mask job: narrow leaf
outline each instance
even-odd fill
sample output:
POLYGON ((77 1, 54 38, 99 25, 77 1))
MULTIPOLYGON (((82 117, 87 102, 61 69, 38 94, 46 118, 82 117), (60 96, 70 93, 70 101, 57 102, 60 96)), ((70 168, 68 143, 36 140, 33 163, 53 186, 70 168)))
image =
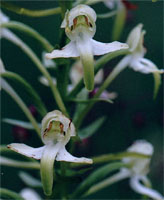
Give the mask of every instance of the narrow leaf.
POLYGON ((101 127, 104 122, 106 118, 107 117, 102 117, 98 119, 88 126, 79 131, 78 136, 82 139, 84 139, 91 136, 101 127))
POLYGON ((19 75, 15 73, 7 71, 1 74, 2 77, 7 78, 8 78, 15 81, 21 85, 19 86, 22 86, 28 93, 30 97, 30 98, 32 101, 36 106, 39 113, 43 116, 47 113, 47 111, 41 99, 37 93, 29 83, 19 75))
POLYGON ((101 98, 92 98, 90 99, 86 99, 88 100, 82 99, 71 99, 69 100, 74 102, 81 103, 85 103, 83 104, 93 102, 98 102, 103 101, 109 103, 113 103, 113 101, 109 99, 101 98))
POLYGON ((37 162, 36 161, 34 162, 18 161, 11 159, 1 156, 0 157, 0 162, 2 166, 6 166, 19 168, 32 169, 40 169, 40 164, 37 162))
POLYGON ((154 93, 153 98, 155 99, 157 96, 161 82, 161 74, 157 73, 153 73, 154 79, 154 93))
POLYGON ((32 187, 42 187, 42 185, 41 181, 40 181, 37 179, 33 177, 29 174, 25 172, 21 171, 19 174, 19 176, 21 179, 27 186, 32 187))
POLYGON ((85 179, 79 186, 76 190, 71 197, 72 199, 76 197, 79 197, 88 190, 91 186, 105 178, 110 172, 120 169, 121 167, 125 167, 125 164, 121 162, 114 162, 116 163, 111 163, 99 168, 96 170, 85 179))
MULTIPOLYGON (((33 130, 34 129, 33 125, 29 122, 21 121, 22 120, 18 120, 6 118, 2 120, 2 121, 11 125, 14 125, 19 126, 23 128, 33 130)), ((38 123, 38 125, 41 129, 41 124, 38 123)))

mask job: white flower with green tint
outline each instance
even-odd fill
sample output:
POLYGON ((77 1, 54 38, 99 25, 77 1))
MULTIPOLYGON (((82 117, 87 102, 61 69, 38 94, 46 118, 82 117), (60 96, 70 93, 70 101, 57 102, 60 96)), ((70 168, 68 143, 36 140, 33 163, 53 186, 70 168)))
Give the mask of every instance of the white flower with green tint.
POLYGON ((25 188, 20 191, 20 196, 23 197, 24 200, 41 200, 42 198, 37 194, 39 193, 35 192, 35 190, 29 188, 25 188))
POLYGON ((130 66, 133 70, 138 71, 142 73, 148 74, 149 73, 163 73, 164 71, 163 69, 159 70, 157 67, 151 60, 144 58, 146 51, 145 47, 143 46, 144 38, 144 34, 147 33, 143 30, 142 29, 143 25, 141 24, 140 24, 134 28, 130 33, 128 37, 127 42, 130 48, 131 55, 129 57, 129 68, 130 66))
POLYGON ((160 74, 163 73, 164 73, 164 69, 158 69, 156 65, 150 60, 146 58, 144 58, 146 51, 145 47, 143 45, 145 31, 143 30, 142 29, 143 25, 141 24, 139 24, 131 31, 126 41, 129 46, 129 54, 124 57, 118 64, 117 67, 117 71, 121 71, 128 66, 134 70, 135 71, 140 72, 146 74, 150 74, 151 72, 154 76, 155 87, 154 90, 154 97, 156 96, 158 91, 161 80, 160 74))
POLYGON ((10 149, 28 157, 35 158, 33 159, 41 160, 41 165, 40 169, 41 171, 41 177, 45 194, 50 195, 52 191, 53 181, 53 180, 54 161, 63 161, 67 162, 84 163, 92 164, 92 159, 88 159, 83 157, 82 158, 78 158, 73 156, 68 152, 67 151, 65 147, 68 142, 69 142, 70 138, 76 135, 75 130, 75 128, 71 120, 66 117, 59 111, 55 110, 55 111, 50 112, 43 118, 42 122, 42 126, 41 135, 44 146, 38 148, 34 148, 26 145, 25 144, 13 143, 7 146, 10 148, 10 149))
POLYGON ((128 152, 141 153, 145 155, 150 156, 150 158, 140 158, 134 157, 124 158, 123 161, 124 162, 131 165, 132 166, 128 169, 123 169, 122 168, 121 173, 129 174, 128 175, 130 178, 130 185, 133 190, 138 193, 144 195, 148 196, 150 198, 157 200, 164 200, 164 197, 156 191, 151 188, 150 188, 146 186, 150 186, 149 179, 148 181, 147 175, 149 171, 149 167, 152 155, 154 150, 153 151, 153 146, 148 142, 144 140, 138 140, 131 146, 127 149, 128 152))
POLYGON ((90 7, 86 5, 79 5, 69 11, 66 12, 65 17, 61 25, 61 28, 65 28, 65 32, 68 37, 71 41, 64 47, 60 50, 55 50, 51 52, 53 53, 48 53, 47 52, 46 57, 50 59, 64 57, 62 58, 76 57, 80 57, 81 61, 83 65, 84 77, 84 82, 87 89, 91 91, 94 87, 94 60, 93 56, 96 55, 102 55, 123 49, 127 49, 128 45, 127 44, 118 42, 106 43, 99 42, 91 38, 95 37, 94 36, 96 31, 96 24, 95 26, 96 18, 96 14, 94 10, 90 7))
POLYGON ((128 157, 124 157, 122 160, 123 163, 129 167, 125 168, 121 168, 121 170, 117 173, 102 181, 94 185, 89 189, 85 195, 86 196, 98 191, 110 185, 118 182, 127 178, 131 179, 130 180, 130 187, 136 192, 142 195, 145 195, 150 198, 156 200, 164 200, 164 198, 160 193, 155 190, 151 188, 151 184, 147 176, 148 173, 152 155, 154 150, 153 151, 153 146, 148 142, 144 140, 138 140, 128 148, 127 151, 128 152, 136 154, 143 154, 141 155, 128 157))

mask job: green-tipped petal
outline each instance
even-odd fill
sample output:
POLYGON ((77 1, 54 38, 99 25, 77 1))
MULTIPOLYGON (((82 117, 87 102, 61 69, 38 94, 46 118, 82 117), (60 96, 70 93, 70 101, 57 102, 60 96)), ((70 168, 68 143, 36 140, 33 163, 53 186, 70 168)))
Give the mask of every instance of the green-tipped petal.
POLYGON ((53 183, 54 169, 54 162, 57 154, 62 145, 62 143, 58 143, 54 145, 52 142, 51 144, 47 145, 46 146, 44 150, 43 155, 41 161, 41 178, 43 186, 43 188, 45 195, 50 196, 52 192, 53 183))
POLYGON ((85 86, 87 90, 92 91, 94 88, 94 61, 92 49, 91 43, 91 39, 81 32, 80 34, 79 32, 79 36, 76 43, 78 51, 79 51, 80 57, 80 58, 82 62, 84 73, 84 80, 85 86))

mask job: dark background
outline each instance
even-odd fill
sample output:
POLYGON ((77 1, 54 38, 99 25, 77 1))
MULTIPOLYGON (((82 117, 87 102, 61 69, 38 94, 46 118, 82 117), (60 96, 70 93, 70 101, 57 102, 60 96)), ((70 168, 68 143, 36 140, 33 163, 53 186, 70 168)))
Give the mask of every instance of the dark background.
MULTIPOLYGON (((147 75, 139 73, 128 68, 120 74, 107 90, 119 93, 114 105, 104 103, 99 103, 93 108, 85 122, 86 124, 100 116, 104 115, 109 116, 99 131, 89 139, 88 144, 84 147, 79 147, 80 151, 83 156, 90 156, 123 151, 137 139, 145 139, 153 144, 154 148, 154 153, 151 164, 151 170, 148 176, 152 179, 153 188, 162 193, 163 184, 163 136, 162 132, 163 114, 162 105, 163 101, 162 90, 161 86, 157 98, 153 101, 153 77, 151 74, 147 75)), ((153 61, 159 68, 163 68, 163 1, 159 1, 155 3, 148 1, 133 1, 138 6, 137 10, 129 12, 127 21, 121 37, 119 41, 125 42, 128 34, 131 29, 139 23, 143 23, 146 34, 144 40, 144 44, 147 49, 147 53, 145 57, 153 61)), ((2 49, 1 54, 2 59, 7 70, 15 72, 23 76, 38 92, 48 107, 49 112, 57 107, 48 88, 41 86, 38 80, 39 73, 36 67, 26 55, 17 47, 6 40, 2 39, 1 44, 2 49)), ((20 21, 34 28, 49 40, 52 45, 58 44, 61 20, 60 16, 53 16, 38 18, 33 18, 22 16, 3 10, 12 20, 20 21)), ((134 199, 141 198, 141 196, 132 191, 129 187, 128 180, 124 180, 89 197, 103 199, 107 198, 128 199, 134 199)), ((1 119, 6 118, 20 119, 26 121, 26 118, 14 101, 2 90, 1 107, 1 119)), ((1 174, 2 186, 19 192, 24 185, 22 181, 17 177, 18 169, 2 167, 1 174)), ((112 26, 114 18, 107 19, 98 19, 96 23, 97 25, 97 30, 94 38, 99 41, 104 42, 111 42, 111 36, 112 26)), ((57 6, 57 2, 53 1, 33 1, 19 2, 11 1, 16 5, 31 9, 43 9, 57 6)), ((2 123, 1 134, 1 144, 7 144, 18 141, 15 136, 12 126, 2 123)), ((37 41, 19 32, 13 31, 18 35, 41 57, 42 48, 37 41)), ((40 146, 41 144, 34 132, 29 132, 27 137, 24 142, 32 146, 40 146)), ((25 101, 29 105, 33 104, 20 86, 10 81, 11 84, 25 101)), ((105 70, 105 74, 109 72, 116 64, 120 58, 117 58, 106 64, 105 70)), ((108 9, 101 3, 92 7, 99 13, 108 12, 108 9)), ((33 174, 37 177, 36 173, 29 170, 33 174)))

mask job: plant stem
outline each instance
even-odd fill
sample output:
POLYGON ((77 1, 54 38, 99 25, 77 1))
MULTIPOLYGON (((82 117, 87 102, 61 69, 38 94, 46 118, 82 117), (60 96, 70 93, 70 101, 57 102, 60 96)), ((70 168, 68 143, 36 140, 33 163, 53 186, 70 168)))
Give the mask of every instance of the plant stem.
POLYGON ((28 46, 20 39, 14 34, 8 30, 6 30, 7 32, 7 34, 4 34, 4 37, 18 46, 27 54, 36 65, 37 67, 41 72, 47 79, 49 82, 50 87, 52 91, 54 97, 58 106, 63 113, 64 114, 67 116, 68 116, 66 109, 59 92, 57 88, 54 84, 50 75, 46 68, 43 65, 39 59, 36 55, 31 49, 29 46, 28 46))
POLYGON ((24 8, 19 7, 3 1, 2 0, 1 5, 2 7, 13 12, 18 14, 27 16, 32 17, 43 17, 51 15, 59 14, 61 12, 61 8, 60 7, 48 9, 40 10, 31 10, 24 8))
POLYGON ((17 193, 10 190, 4 188, 0 188, 0 196, 3 197, 9 197, 11 199, 20 200, 24 200, 24 198, 22 197, 17 193))
POLYGON ((29 35, 30 35, 40 42, 42 45, 46 50, 46 51, 51 52, 53 50, 53 46, 50 44, 48 40, 41 35, 35 30, 29 26, 19 22, 13 21, 9 21, 11 22, 4 23, 0 25, 0 27, 4 28, 8 28, 15 29, 19 31, 27 33, 29 35))
MULTIPOLYGON (((123 58, 113 70, 108 76, 97 92, 94 96, 94 98, 98 98, 104 90, 108 87, 109 87, 110 84, 120 73, 122 71, 127 67, 127 62, 128 58, 127 56, 123 58)), ((76 121, 75 122, 75 123, 77 130, 80 126, 83 120, 87 114, 91 109, 94 106, 95 102, 90 102, 84 109, 80 114, 76 121)))
POLYGON ((1 79, 2 90, 3 88, 15 101, 25 114, 30 121, 34 127, 39 137, 41 137, 40 133, 40 129, 37 122, 27 107, 20 97, 18 95, 8 83, 3 79, 1 79))
MULTIPOLYGON (((144 154, 132 152, 120 152, 122 153, 108 154, 103 155, 99 156, 93 157, 92 156, 93 164, 100 164, 112 161, 120 160, 126 157, 144 158, 150 158, 150 156, 144 154)), ((75 167, 85 166, 83 165, 85 164, 72 163, 69 165, 74 168, 75 167)))

